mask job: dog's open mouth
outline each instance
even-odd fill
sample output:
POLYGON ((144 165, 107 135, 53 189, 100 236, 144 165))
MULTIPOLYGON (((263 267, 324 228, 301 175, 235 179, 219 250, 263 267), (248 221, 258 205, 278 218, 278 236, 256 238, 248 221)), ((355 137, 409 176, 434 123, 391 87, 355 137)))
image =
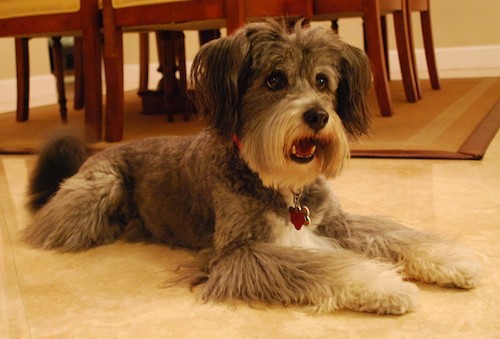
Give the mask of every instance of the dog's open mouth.
POLYGON ((297 140, 292 144, 290 151, 289 156, 292 161, 303 164, 309 163, 313 160, 318 147, 321 147, 324 143, 317 139, 311 138, 307 138, 303 139, 297 140))

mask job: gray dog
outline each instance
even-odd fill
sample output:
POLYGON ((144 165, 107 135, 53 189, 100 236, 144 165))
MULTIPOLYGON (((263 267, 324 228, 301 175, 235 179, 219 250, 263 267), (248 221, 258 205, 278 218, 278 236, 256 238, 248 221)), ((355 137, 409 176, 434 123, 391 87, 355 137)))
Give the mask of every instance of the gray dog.
POLYGON ((190 249, 197 252, 196 270, 186 275, 193 285, 199 285, 203 300, 261 302, 271 305, 302 305, 324 312, 345 309, 386 314, 403 314, 418 307, 417 287, 406 279, 468 289, 477 285, 480 273, 478 261, 457 246, 389 221, 347 214, 341 209, 326 180, 338 175, 349 156, 348 139, 367 132, 368 120, 365 98, 370 82, 369 63, 362 52, 342 42, 327 28, 304 28, 297 24, 291 32, 280 22, 251 23, 232 36, 214 41, 204 46, 195 58, 192 73, 198 111, 206 117, 209 127, 198 135, 186 137, 162 137, 133 142, 104 150, 86 160, 84 145, 69 136, 51 141, 41 153, 30 184, 30 204, 35 213, 33 222, 24 232, 25 240, 34 246, 65 251, 79 251, 110 242, 127 234, 140 234, 172 246, 190 249))

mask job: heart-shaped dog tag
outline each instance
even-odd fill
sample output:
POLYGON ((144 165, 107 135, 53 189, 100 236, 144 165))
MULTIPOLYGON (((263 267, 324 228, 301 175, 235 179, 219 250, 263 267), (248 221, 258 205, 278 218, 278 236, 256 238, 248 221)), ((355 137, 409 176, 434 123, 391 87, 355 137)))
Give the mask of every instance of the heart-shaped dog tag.
POLYGON ((309 209, 303 205, 302 209, 300 206, 295 207, 291 206, 289 208, 290 220, 296 229, 296 230, 300 230, 304 225, 306 226, 310 225, 311 221, 310 217, 309 216, 309 209))
POLYGON ((290 220, 297 230, 300 230, 303 225, 304 225, 306 221, 300 207, 294 207, 290 206, 289 208, 290 220))

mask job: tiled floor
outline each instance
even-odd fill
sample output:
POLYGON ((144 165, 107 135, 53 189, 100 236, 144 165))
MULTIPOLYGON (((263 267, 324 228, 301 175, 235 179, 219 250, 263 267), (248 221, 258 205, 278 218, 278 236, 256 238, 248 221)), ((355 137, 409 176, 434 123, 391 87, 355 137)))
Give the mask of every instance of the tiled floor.
POLYGON ((353 159, 341 178, 333 183, 346 209, 355 212, 391 216, 417 228, 443 234, 467 245, 483 259, 485 268, 484 278, 480 287, 471 291, 445 289, 419 284, 421 307, 416 312, 401 316, 381 316, 343 311, 325 315, 310 314, 298 309, 262 309, 241 305, 233 307, 200 303, 189 289, 182 287, 166 287, 165 282, 172 275, 177 263, 189 254, 158 245, 132 244, 119 242, 80 253, 68 254, 32 249, 19 240, 18 233, 31 219, 23 206, 23 193, 26 185, 29 165, 33 158, 22 156, 0 156, 0 338, 269 338, 337 338, 352 337, 401 338, 500 338, 500 133, 490 147, 483 161, 380 160, 353 159))

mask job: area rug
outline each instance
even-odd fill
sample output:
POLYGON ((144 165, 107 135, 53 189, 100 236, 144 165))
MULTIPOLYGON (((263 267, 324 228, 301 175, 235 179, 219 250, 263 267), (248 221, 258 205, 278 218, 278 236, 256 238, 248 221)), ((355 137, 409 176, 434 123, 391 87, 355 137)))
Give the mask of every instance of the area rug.
MULTIPOLYGON (((391 87, 394 99, 394 116, 387 118, 375 115, 373 119, 370 133, 359 140, 351 143, 352 152, 353 156, 368 157, 415 158, 480 159, 484 156, 489 144, 495 135, 500 125, 500 78, 487 78, 485 79, 452 79, 442 80, 442 89, 433 91, 428 84, 422 81, 423 92, 422 99, 416 103, 408 103, 404 101, 404 95, 400 83, 392 83, 391 87)), ((372 97, 371 106, 375 104, 372 97)))
MULTIPOLYGON (((424 79, 422 82, 422 100, 416 103, 406 103, 402 85, 399 81, 390 82, 395 114, 391 117, 379 117, 373 89, 369 96, 369 106, 373 112, 372 127, 367 135, 351 143, 352 157, 410 158, 457 159, 482 159, 489 144, 495 135, 500 125, 500 78, 486 78, 482 79, 441 79, 442 89, 433 91, 424 79)), ((31 153, 37 150, 49 134, 63 126, 59 118, 57 105, 30 109, 29 121, 21 123, 15 122, 15 113, 0 114, 0 153, 31 153)), ((135 92, 126 92, 124 141, 164 134, 185 135, 198 132, 205 126, 202 120, 195 116, 188 122, 183 121, 180 113, 173 122, 167 122, 165 115, 143 115, 141 101, 135 92)), ((68 126, 76 131, 83 131, 83 111, 74 111, 68 102, 68 126)), ((113 145, 112 143, 99 142, 91 145, 95 151, 113 145)))

